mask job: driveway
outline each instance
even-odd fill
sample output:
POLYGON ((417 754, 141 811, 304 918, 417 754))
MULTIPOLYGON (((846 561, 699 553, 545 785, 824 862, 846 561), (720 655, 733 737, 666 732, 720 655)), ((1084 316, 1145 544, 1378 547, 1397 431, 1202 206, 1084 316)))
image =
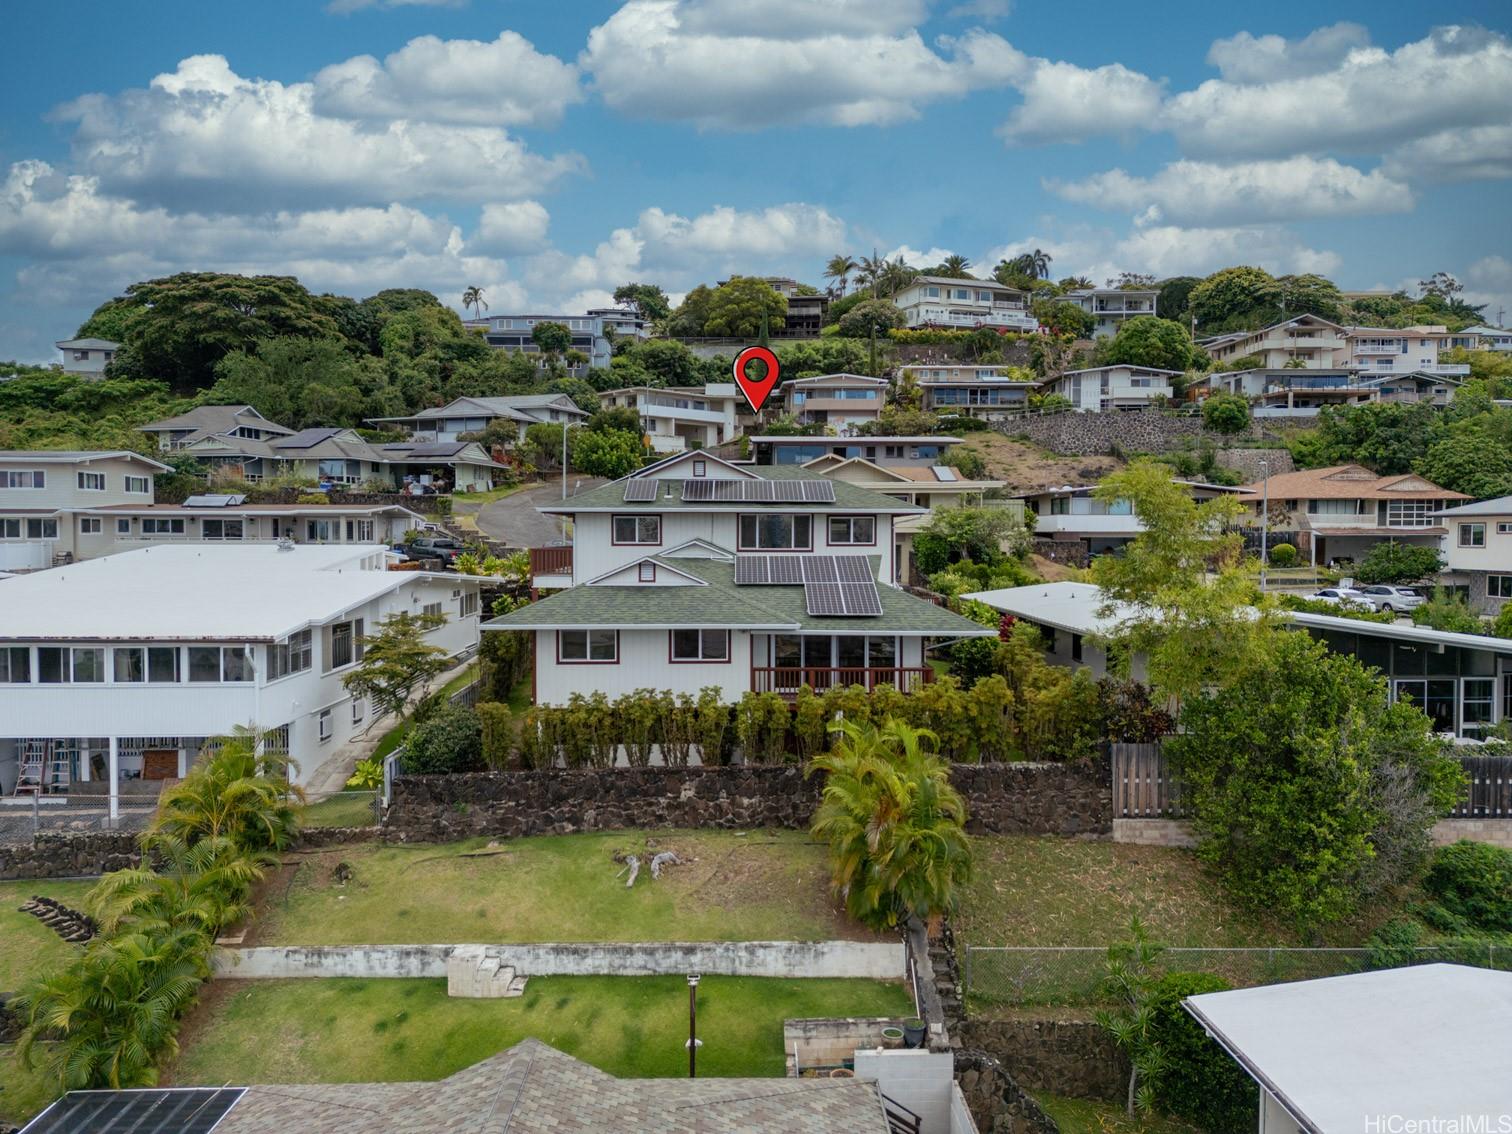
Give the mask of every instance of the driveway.
MULTIPOLYGON (((487 538, 515 548, 541 547, 561 538, 561 521, 556 517, 543 515, 535 510, 536 506, 557 503, 561 500, 561 480, 554 480, 546 484, 525 489, 483 506, 477 514, 476 523, 487 538)), ((606 484, 605 478, 570 477, 568 481, 569 496, 606 484)))

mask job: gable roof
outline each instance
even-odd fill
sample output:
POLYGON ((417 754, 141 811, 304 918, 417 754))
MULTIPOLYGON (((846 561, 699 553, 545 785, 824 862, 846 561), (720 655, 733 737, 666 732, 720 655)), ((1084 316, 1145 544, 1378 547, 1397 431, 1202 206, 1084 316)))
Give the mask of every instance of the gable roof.
POLYGON ((855 374, 848 372, 833 373, 789 380, 782 384, 784 389, 789 387, 821 384, 839 386, 861 384, 866 385, 885 386, 889 384, 887 379, 855 374))
POLYGON ((23 460, 32 463, 87 464, 94 461, 113 459, 121 459, 140 462, 158 471, 171 471, 169 465, 130 450, 90 451, 62 450, 2 450, 0 454, 0 461, 23 460))
MULTIPOLYGON (((819 477, 799 466, 746 466, 739 469, 757 479, 782 480, 804 480, 821 479, 834 485, 834 502, 771 502, 703 500, 683 502, 684 480, 667 477, 658 478, 659 492, 655 498, 643 501, 624 500, 624 480, 642 479, 647 471, 666 468, 668 462, 660 462, 631 477, 599 486, 559 503, 536 506, 544 514, 663 512, 672 511, 722 512, 780 511, 817 513, 860 512, 895 514, 913 514, 927 510, 840 480, 819 477)), ((692 454, 677 454, 681 458, 692 454)))
POLYGON ((184 430, 194 431, 186 442, 231 431, 240 426, 254 427, 262 431, 285 435, 293 435, 295 431, 268 419, 253 407, 245 405, 209 405, 196 407, 182 414, 142 425, 137 428, 150 433, 184 430))
POLYGON ((1434 514, 1448 519, 1454 519, 1471 516, 1497 516, 1512 515, 1512 494, 1460 506, 1443 509, 1434 514))
POLYGON ((77 339, 59 341, 54 344, 58 349, 93 349, 113 351, 119 348, 119 342, 93 337, 86 337, 77 339))
POLYGON ((1414 474, 1383 477, 1358 464, 1347 464, 1337 466, 1273 475, 1265 482, 1256 482, 1241 487, 1247 499, 1260 496, 1267 490, 1271 499, 1418 499, 1469 500, 1469 496, 1440 487, 1414 474))
POLYGON ((689 449, 665 457, 641 468, 629 475, 611 483, 622 484, 624 480, 645 478, 654 472, 664 471, 680 462, 698 460, 713 461, 749 480, 760 475, 753 465, 737 463, 708 450, 697 450, 689 449))

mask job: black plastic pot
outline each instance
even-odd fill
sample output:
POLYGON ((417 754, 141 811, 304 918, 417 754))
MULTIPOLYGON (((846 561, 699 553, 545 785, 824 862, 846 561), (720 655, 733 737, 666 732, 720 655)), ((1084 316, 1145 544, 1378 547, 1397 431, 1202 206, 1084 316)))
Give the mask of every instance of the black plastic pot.
POLYGON ((905 1048, 918 1048, 923 1046, 927 1031, 926 1025, 922 1021, 912 1020, 905 1023, 903 1027, 903 1040, 905 1048))

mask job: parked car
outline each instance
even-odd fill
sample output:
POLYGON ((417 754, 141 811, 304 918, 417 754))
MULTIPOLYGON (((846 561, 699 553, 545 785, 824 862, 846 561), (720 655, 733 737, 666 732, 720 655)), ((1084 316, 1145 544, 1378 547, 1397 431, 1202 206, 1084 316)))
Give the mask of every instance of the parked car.
POLYGON ((1323 588, 1306 597, 1310 600, 1340 606, 1355 606, 1365 609, 1375 609, 1374 605, 1362 591, 1351 588, 1337 587, 1323 588))
POLYGON ((452 566, 457 558, 467 551, 466 545, 451 536, 421 536, 403 545, 403 552, 408 559, 415 561, 430 559, 438 559, 446 566, 452 566))
POLYGON ((1397 612, 1409 612, 1426 602, 1423 596, 1410 588, 1397 586, 1381 585, 1369 585, 1359 588, 1360 592, 1376 611, 1397 612))

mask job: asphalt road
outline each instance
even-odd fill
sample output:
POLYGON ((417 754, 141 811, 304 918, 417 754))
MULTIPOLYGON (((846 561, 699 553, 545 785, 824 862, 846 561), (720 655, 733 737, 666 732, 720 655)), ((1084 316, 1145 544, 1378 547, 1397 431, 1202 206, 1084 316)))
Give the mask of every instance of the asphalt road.
MULTIPOLYGON (((546 484, 526 489, 483 506, 475 517, 479 528, 488 538, 516 548, 544 546, 561 538, 561 521, 556 517, 543 515, 535 510, 536 506, 561 501, 561 487, 559 479, 546 484)), ((607 483, 603 478, 568 477, 569 496, 607 483)))

